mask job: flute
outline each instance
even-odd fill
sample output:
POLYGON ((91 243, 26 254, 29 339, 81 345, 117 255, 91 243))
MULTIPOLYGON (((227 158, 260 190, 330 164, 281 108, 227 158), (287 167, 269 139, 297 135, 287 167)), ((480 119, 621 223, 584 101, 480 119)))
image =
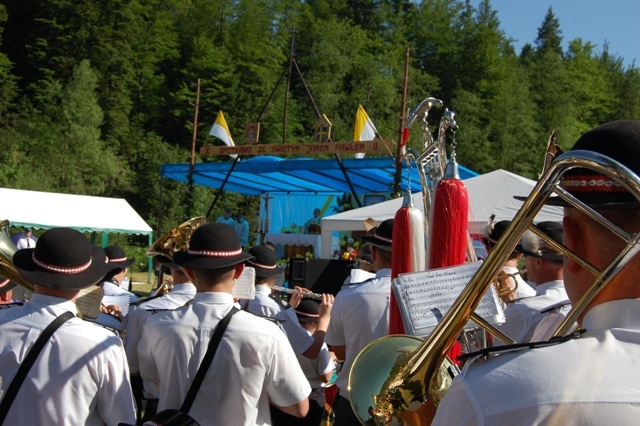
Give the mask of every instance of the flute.
POLYGON ((281 292, 289 294, 299 294, 303 296, 304 297, 313 299, 318 300, 322 300, 322 295, 317 293, 299 291, 291 288, 284 287, 273 285, 269 285, 268 287, 279 292, 281 292))

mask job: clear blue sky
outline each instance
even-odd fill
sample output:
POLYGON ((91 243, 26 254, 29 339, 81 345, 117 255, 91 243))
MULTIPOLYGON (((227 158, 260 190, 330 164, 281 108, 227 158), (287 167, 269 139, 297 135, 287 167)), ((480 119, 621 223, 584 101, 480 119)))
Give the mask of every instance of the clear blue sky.
MULTIPOLYGON (((501 28, 507 37, 513 39, 513 44, 518 54, 525 43, 533 44, 548 9, 551 6, 562 31, 564 49, 566 50, 568 42, 579 37, 585 42, 589 41, 594 45, 596 54, 601 53, 604 43, 608 42, 609 52, 622 58, 625 66, 631 65, 635 59, 635 66, 640 68, 640 0, 607 0, 603 1, 589 0, 490 0, 491 8, 497 12, 501 28)), ((481 0, 472 0, 472 4, 477 7, 481 0)))

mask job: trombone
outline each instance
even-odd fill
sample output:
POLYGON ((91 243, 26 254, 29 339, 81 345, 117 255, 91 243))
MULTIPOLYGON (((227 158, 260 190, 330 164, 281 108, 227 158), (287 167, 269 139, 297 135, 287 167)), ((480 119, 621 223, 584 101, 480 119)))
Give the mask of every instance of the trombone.
POLYGON ((355 360, 350 373, 349 382, 353 409, 363 424, 389 425, 395 420, 410 424, 430 424, 438 404, 452 380, 452 372, 446 354, 478 305, 482 297, 526 230, 529 229, 594 275, 595 280, 591 287, 573 306, 553 336, 566 335, 600 291, 640 250, 640 232, 630 235, 560 187, 559 182, 566 172, 575 168, 586 168, 611 178, 618 182, 638 200, 640 200, 640 179, 626 167, 606 156, 590 151, 575 150, 559 155, 543 173, 541 178, 493 250, 448 311, 429 336, 422 342, 410 336, 394 335, 384 337, 373 342, 363 349, 355 360), (555 194, 605 227, 626 243, 624 248, 606 268, 600 270, 578 256, 566 247, 548 237, 532 224, 536 216, 551 194, 555 194), (376 378, 367 362, 375 360, 380 374, 376 378))

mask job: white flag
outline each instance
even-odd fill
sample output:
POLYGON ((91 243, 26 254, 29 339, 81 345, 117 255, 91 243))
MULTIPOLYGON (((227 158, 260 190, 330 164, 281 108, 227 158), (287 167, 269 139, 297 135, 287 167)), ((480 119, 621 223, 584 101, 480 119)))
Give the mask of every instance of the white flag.
MULTIPOLYGON (((209 133, 210 135, 219 139, 224 142, 227 146, 231 147, 235 146, 222 111, 219 112, 209 133)), ((231 157, 237 157, 237 154, 232 154, 231 157)))

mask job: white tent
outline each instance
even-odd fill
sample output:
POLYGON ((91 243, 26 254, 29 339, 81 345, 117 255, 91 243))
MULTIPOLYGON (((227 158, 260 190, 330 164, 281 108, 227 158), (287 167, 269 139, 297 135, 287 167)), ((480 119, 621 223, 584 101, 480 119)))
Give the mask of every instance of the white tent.
POLYGON ((8 220, 12 226, 20 226, 38 228, 70 227, 85 232, 120 233, 149 235, 150 241, 152 237, 152 229, 124 199, 22 190, 0 188, 0 220, 8 220))
MULTIPOLYGON (((523 203, 513 198, 515 195, 528 196, 536 184, 534 181, 503 170, 497 170, 489 173, 464 180, 470 198, 469 227, 471 231, 484 232, 485 227, 491 215, 495 213, 495 221, 511 220, 523 203)), ((321 224, 321 258, 329 258, 332 251, 332 235, 334 231, 365 231, 364 221, 369 217, 378 222, 394 217, 396 212, 402 205, 403 197, 395 199, 330 216, 323 218, 321 224)), ((544 206, 536 217, 535 221, 562 221, 562 207, 544 206)), ((423 210, 422 192, 413 193, 414 205, 423 210)))

